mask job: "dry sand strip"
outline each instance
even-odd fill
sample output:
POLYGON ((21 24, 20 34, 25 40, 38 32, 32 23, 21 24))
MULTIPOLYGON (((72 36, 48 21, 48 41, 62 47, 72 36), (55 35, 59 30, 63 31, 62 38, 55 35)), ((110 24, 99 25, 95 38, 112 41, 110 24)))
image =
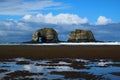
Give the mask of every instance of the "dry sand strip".
POLYGON ((120 46, 118 45, 114 46, 116 45, 111 46, 113 45, 96 46, 98 45, 77 45, 73 46, 67 45, 62 46, 58 45, 46 45, 42 46, 38 45, 40 46, 26 45, 0 45, 0 58, 12 58, 21 57, 37 59, 58 58, 104 58, 115 59, 119 59, 120 57, 120 46))

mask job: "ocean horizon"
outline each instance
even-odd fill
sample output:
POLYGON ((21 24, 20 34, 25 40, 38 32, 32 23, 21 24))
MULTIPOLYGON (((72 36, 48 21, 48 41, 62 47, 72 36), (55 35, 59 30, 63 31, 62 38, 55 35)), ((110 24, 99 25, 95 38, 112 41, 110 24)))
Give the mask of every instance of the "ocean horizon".
POLYGON ((51 43, 29 43, 15 42, 1 42, 0 45, 37 45, 35 46, 39 45, 37 46, 48 45, 59 45, 57 46, 62 45, 120 45, 120 42, 65 42, 51 43))

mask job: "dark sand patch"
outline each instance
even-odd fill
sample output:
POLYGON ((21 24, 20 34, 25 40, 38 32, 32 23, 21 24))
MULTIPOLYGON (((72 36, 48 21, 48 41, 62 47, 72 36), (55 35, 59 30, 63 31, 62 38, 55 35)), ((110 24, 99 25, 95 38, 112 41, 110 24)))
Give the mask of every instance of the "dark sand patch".
POLYGON ((120 72, 111 72, 113 73, 109 73, 113 75, 120 76, 120 72))
POLYGON ((78 61, 80 62, 77 61, 73 61, 70 66, 71 67, 75 69, 90 69, 90 67, 84 65, 87 63, 83 62, 78 61))
POLYGON ((113 66, 120 67, 120 64, 109 64, 109 66, 113 66))
POLYGON ((68 66, 70 65, 64 64, 52 63, 43 64, 37 63, 36 62, 35 66, 68 66))
MULTIPOLYGON (((30 76, 39 75, 43 75, 43 73, 34 73, 27 71, 18 71, 20 70, 16 71, 6 74, 7 75, 3 78, 6 79, 20 79, 22 76, 23 79, 27 77, 25 76, 30 76)), ((32 79, 31 77, 30 79, 32 79)))
POLYGON ((16 64, 19 65, 26 65, 31 63, 28 61, 17 61, 16 64))
POLYGON ((1 80, 36 80, 33 78, 21 78, 23 77, 19 78, 15 78, 5 77, 1 80))
MULTIPOLYGON (((3 57, 4 58, 0 58, 0 62, 4 62, 2 63, 7 62, 14 62, 16 60, 12 59, 8 59, 3 57)), ((0 54, 2 54, 1 52, 0 54)), ((1 51, 1 50, 0 49, 0 51, 1 51)), ((6 56, 7 56, 7 55, 6 54, 6 56)), ((2 56, 1 55, 1 57, 2 57, 2 56)))
POLYGON ((0 69, 0 73, 8 72, 10 70, 0 69))
POLYGON ((92 45, 93 46, 89 45, 81 46, 83 45, 75 46, 69 46, 71 45, 65 46, 56 46, 50 45, 42 46, 38 45, 40 46, 26 45, 0 45, 0 58, 12 58, 21 57, 33 59, 42 59, 59 58, 80 58, 97 59, 111 59, 115 60, 120 61, 120 46, 116 45, 106 45, 104 46, 92 45))

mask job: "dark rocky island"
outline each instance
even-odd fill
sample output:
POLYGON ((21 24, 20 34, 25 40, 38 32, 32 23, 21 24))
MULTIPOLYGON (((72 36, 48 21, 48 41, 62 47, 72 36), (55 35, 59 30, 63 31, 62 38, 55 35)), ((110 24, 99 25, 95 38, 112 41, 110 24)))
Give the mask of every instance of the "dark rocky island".
POLYGON ((58 42, 59 40, 58 39, 58 35, 56 31, 52 28, 42 28, 44 29, 40 29, 34 32, 34 34, 32 36, 32 42, 40 42, 45 43, 54 42, 58 42))
POLYGON ((93 31, 88 30, 84 31, 86 30, 77 29, 76 30, 71 32, 69 36, 68 42, 96 42, 96 41, 92 32, 93 31))

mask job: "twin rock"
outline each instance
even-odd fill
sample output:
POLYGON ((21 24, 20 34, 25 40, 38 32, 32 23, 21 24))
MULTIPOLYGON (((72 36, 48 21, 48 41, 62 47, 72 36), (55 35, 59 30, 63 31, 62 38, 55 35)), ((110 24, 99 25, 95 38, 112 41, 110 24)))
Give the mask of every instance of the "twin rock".
MULTIPOLYGON (((60 42, 60 40, 58 38, 58 33, 52 28, 42 28, 44 29, 40 29, 34 32, 32 36, 32 42, 38 43, 36 42, 49 43, 53 43, 60 42)), ((87 30, 76 29, 76 30, 71 32, 69 35, 68 42, 96 42, 96 41, 92 32, 93 31, 87 30)))

